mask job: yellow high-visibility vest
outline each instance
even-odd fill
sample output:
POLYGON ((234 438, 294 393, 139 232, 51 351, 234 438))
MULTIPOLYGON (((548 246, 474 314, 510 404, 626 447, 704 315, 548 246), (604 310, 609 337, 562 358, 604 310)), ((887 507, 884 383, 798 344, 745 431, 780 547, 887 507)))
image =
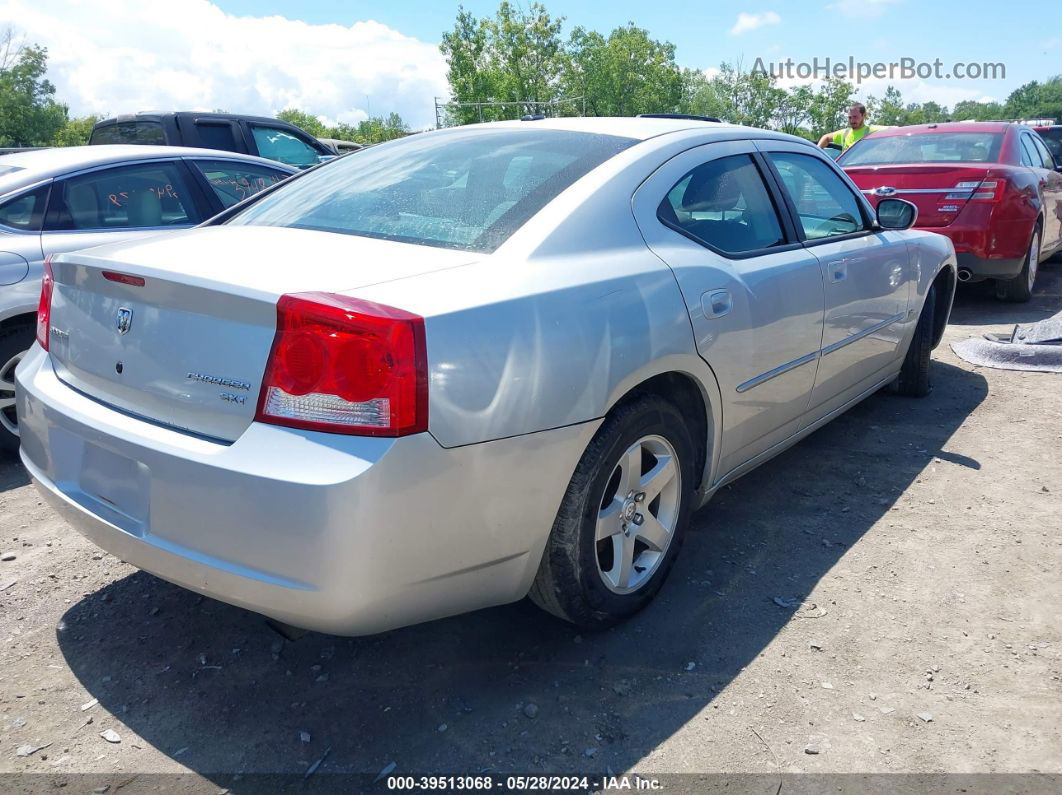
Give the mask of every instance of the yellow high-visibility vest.
POLYGON ((869 133, 884 129, 882 126, 870 125, 865 124, 857 130, 850 128, 837 131, 833 134, 833 143, 842 147, 842 150, 846 150, 864 137, 869 133))

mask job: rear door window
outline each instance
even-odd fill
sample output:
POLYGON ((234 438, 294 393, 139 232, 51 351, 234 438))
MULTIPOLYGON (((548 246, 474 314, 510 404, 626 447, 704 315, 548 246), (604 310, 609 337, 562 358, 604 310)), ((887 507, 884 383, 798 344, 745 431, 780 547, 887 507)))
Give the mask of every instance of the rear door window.
POLYGON ((34 190, 0 203, 0 225, 23 231, 40 231, 47 199, 49 186, 45 185, 34 190))
POLYGON ((794 206, 807 240, 817 240, 855 233, 863 230, 866 225, 858 199, 841 178, 824 162, 814 156, 785 152, 771 152, 768 156, 778 172, 794 206))
POLYGON ((1044 168, 1051 170, 1056 169, 1056 159, 1048 149, 1043 140, 1035 136, 1031 136, 1031 140, 1038 151, 1043 162, 1044 168))
POLYGON ((251 130, 260 156, 297 167, 306 167, 319 164, 319 152, 309 144, 290 131, 268 126, 252 125, 251 130))
POLYGON ((228 122, 220 123, 196 122, 195 127, 198 137, 198 145, 204 148, 228 151, 237 151, 234 130, 234 126, 228 122))
POLYGON ((101 230, 135 228, 160 228, 192 225, 202 220, 195 207, 189 186, 177 162, 163 162, 132 165, 95 171, 58 182, 54 185, 46 226, 50 230, 101 230))
POLYGON ((1021 151, 1021 165, 1036 168, 1043 168, 1041 157, 1032 142, 1031 137, 1027 135, 1020 135, 1021 151))
POLYGON ((743 154, 713 160, 690 171, 669 191, 659 206, 657 214, 662 223, 711 248, 727 254, 742 254, 784 243, 784 235, 777 211, 755 163, 749 155, 743 154))
POLYGON ((289 173, 257 165, 224 161, 194 160, 193 164, 200 171, 223 206, 227 208, 288 177, 289 173))
POLYGON ((134 144, 165 145, 165 138, 161 123, 157 121, 137 121, 135 122, 124 122, 98 127, 93 130, 90 139, 90 144, 134 144))

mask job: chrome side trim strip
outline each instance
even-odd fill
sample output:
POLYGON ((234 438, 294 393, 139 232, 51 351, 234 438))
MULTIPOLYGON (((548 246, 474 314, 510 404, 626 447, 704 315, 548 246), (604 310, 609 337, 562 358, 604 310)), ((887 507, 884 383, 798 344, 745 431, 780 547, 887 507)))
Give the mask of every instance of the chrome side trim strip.
POLYGON ((825 356, 861 339, 883 329, 892 324, 903 319, 908 313, 904 312, 892 316, 872 326, 862 330, 828 346, 822 349, 822 355, 825 356))
MULTIPOLYGON (((971 195, 978 189, 974 188, 926 188, 922 189, 896 189, 890 193, 885 198, 906 194, 936 194, 940 193, 957 194, 966 194, 971 195)), ((877 188, 860 191, 866 195, 876 195, 877 188)))
POLYGON ((819 356, 819 352, 816 351, 781 365, 738 385, 736 389, 737 393, 743 393, 763 383, 798 367, 816 360, 819 356))

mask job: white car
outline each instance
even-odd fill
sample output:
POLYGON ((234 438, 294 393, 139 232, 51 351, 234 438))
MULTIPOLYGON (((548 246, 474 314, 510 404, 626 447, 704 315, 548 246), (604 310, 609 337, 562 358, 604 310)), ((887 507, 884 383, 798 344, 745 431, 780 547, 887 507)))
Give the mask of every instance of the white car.
POLYGON ((295 169, 271 160, 221 151, 159 146, 103 145, 35 150, 0 156, 0 450, 18 448, 14 393, 14 368, 32 343, 43 262, 47 255, 193 226, 294 173, 295 169))

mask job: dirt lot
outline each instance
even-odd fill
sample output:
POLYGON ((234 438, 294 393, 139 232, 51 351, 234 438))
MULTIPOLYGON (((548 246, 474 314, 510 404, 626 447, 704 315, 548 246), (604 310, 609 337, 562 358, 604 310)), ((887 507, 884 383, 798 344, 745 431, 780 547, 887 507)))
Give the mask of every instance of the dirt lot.
POLYGON ((81 539, 41 502, 14 459, 0 463, 0 551, 17 556, 0 566, 0 772, 95 773, 194 772, 215 790, 226 773, 305 772, 323 757, 313 776, 343 771, 417 773, 628 771, 657 772, 1062 772, 1062 376, 977 369, 956 359, 946 342, 1054 314, 1062 307, 1062 265, 1046 266, 1035 302, 1020 308, 997 303, 983 290, 963 290, 933 368, 936 391, 925 401, 877 395, 723 492, 694 518, 693 530, 661 599, 633 621, 608 633, 583 636, 523 603, 358 640, 309 634, 294 642, 283 641, 254 614, 213 602, 136 571, 81 539), (23 745, 48 747, 19 757, 23 745))

